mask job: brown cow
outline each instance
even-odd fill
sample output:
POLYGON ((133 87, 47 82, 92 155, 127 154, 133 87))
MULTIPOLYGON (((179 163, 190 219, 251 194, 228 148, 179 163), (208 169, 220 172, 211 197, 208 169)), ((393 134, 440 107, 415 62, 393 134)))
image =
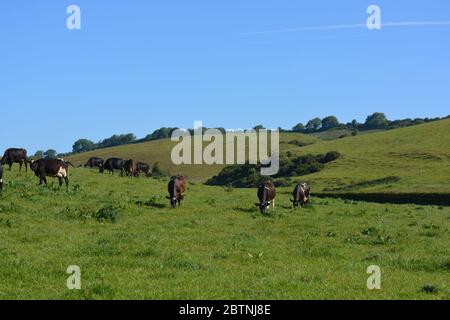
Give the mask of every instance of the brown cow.
POLYGON ((305 183, 300 183, 302 184, 297 184, 293 192, 293 200, 289 200, 293 203, 294 208, 298 208, 297 207, 306 205, 309 202, 310 198, 310 194, 311 188, 309 184, 305 183))
POLYGON ((3 157, 0 162, 2 164, 8 164, 10 172, 11 170, 13 162, 14 163, 19 163, 20 165, 20 171, 22 170, 22 166, 25 165, 25 169, 27 172, 28 168, 28 164, 27 151, 24 149, 12 148, 8 148, 5 152, 3 157))
POLYGON ((186 181, 184 177, 182 176, 173 176, 170 181, 168 185, 168 190, 169 194, 166 198, 170 200, 170 205, 171 203, 172 208, 176 208, 177 202, 180 207, 183 199, 184 199, 184 195, 186 191, 186 181))
POLYGON ((125 173, 126 175, 131 177, 132 179, 134 175, 135 177, 136 169, 137 171, 136 164, 132 159, 131 159, 124 161, 124 165, 123 163, 125 173))
POLYGON ((67 189, 69 188, 69 180, 68 176, 69 172, 68 171, 69 165, 73 165, 69 162, 62 159, 54 159, 46 158, 44 159, 40 159, 35 161, 31 161, 31 165, 30 166, 32 170, 39 179, 40 183, 47 185, 47 181, 46 177, 49 176, 53 177, 57 177, 61 188, 64 179, 67 189))
POLYGON ((275 202, 276 192, 275 185, 270 181, 264 181, 260 183, 257 194, 260 201, 260 203, 256 203, 255 205, 259 207, 262 214, 267 212, 269 208, 270 205, 272 205, 274 211, 275 209, 275 202))

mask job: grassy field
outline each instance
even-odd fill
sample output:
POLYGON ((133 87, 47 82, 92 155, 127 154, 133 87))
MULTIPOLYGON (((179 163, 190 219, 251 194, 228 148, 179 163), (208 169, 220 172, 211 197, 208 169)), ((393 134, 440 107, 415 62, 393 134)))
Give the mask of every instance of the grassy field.
MULTIPOLYGON (((450 119, 399 129, 371 133, 329 141, 323 141, 318 138, 294 133, 283 133, 281 137, 280 150, 283 152, 290 151, 294 154, 320 154, 332 151, 338 151, 343 155, 340 159, 327 165, 324 171, 301 177, 293 177, 292 182, 299 180, 310 182, 314 187, 314 191, 351 192, 412 193, 437 193, 450 194, 450 119), (304 147, 299 147, 292 143, 294 141, 310 144, 304 147)), ((200 182, 218 173, 224 167, 216 165, 174 166, 170 159, 171 150, 176 143, 168 140, 160 140, 144 143, 99 150, 74 156, 69 158, 77 165, 85 163, 88 158, 92 156, 109 157, 116 156, 154 163, 158 161, 169 171, 173 174, 184 173, 190 180, 200 182)))
POLYGON ((226 192, 222 188, 190 183, 184 207, 171 210, 165 198, 166 182, 147 178, 133 179, 98 174, 95 170, 80 168, 71 170, 71 186, 69 192, 51 185, 47 188, 37 186, 37 178, 30 173, 19 174, 16 169, 5 173, 5 192, 0 197, 0 299, 303 299, 450 299, 450 211, 448 207, 405 205, 385 205, 327 199, 314 199, 308 207, 295 211, 290 208, 286 190, 280 190, 277 211, 262 217, 254 206, 256 191, 251 189, 236 189, 226 192), (71 265, 79 265, 82 271, 82 291, 71 291, 66 288, 66 268, 71 265), (371 291, 366 288, 367 268, 371 265, 379 265, 382 271, 382 290, 371 291))
MULTIPOLYGON (((220 172, 226 165, 185 165, 177 166, 172 163, 171 158, 171 152, 173 148, 179 142, 173 142, 168 139, 159 140, 110 148, 101 149, 89 152, 78 154, 68 158, 75 166, 84 165, 89 158, 93 156, 97 156, 106 159, 110 157, 118 157, 126 159, 133 159, 136 161, 143 161, 152 165, 158 162, 171 174, 177 174, 181 173, 192 181, 203 182, 220 172)), ((312 144, 321 141, 317 138, 299 133, 282 133, 280 136, 280 150, 286 150, 299 148, 289 142, 296 141, 308 144, 312 144)), ((208 144, 204 142, 204 147, 208 144)))

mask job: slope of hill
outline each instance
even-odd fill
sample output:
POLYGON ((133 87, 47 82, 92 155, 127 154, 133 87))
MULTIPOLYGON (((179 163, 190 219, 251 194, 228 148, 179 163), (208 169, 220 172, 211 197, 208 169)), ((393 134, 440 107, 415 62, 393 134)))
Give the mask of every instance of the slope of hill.
MULTIPOLYGON (((326 166, 325 170, 308 176, 294 177, 292 181, 300 180, 312 182, 315 191, 344 192, 434 193, 450 193, 450 119, 405 128, 379 132, 336 140, 326 141, 313 137, 295 133, 282 133, 280 148, 282 152, 289 151, 294 154, 319 154, 331 151, 337 151, 342 154, 342 158, 326 166), (310 145, 299 147, 302 143, 310 145)), ((182 173, 195 181, 203 181, 221 171, 224 166, 192 165, 175 166, 170 159, 171 149, 177 144, 168 140, 159 140, 151 142, 106 149, 80 154, 69 158, 75 165, 82 164, 91 156, 110 157, 115 156, 153 163, 158 162, 172 174, 182 173)))
MULTIPOLYGON (((203 181, 220 172, 226 165, 182 165, 178 166, 173 164, 171 160, 171 151, 178 142, 173 142, 168 139, 159 140, 110 148, 101 149, 89 152, 83 153, 68 157, 68 159, 76 166, 85 164, 89 157, 97 156, 106 159, 110 157, 117 157, 127 159, 132 159, 136 161, 143 161, 152 165, 159 162, 163 168, 167 170, 170 174, 175 174, 182 173, 191 180, 196 181, 203 181)), ((294 150, 299 149, 298 144, 313 144, 321 141, 318 138, 298 133, 280 133, 280 151, 294 150)))
POLYGON ((342 158, 328 165, 326 170, 300 178, 314 183, 317 190, 344 192, 375 192, 450 193, 450 119, 416 126, 335 140, 322 142, 303 148, 300 153, 320 153, 332 150, 342 153, 342 158))

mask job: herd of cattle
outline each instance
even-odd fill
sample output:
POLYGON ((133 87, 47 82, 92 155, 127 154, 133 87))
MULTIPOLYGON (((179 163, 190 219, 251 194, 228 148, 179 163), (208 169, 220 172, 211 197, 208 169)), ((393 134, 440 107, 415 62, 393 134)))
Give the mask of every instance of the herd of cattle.
MULTIPOLYGON (((39 183, 47 185, 47 177, 54 177, 59 179, 60 187, 65 182, 67 189, 69 186, 69 166, 75 167, 70 162, 62 159, 45 158, 36 160, 30 160, 27 156, 27 151, 24 149, 11 148, 6 150, 3 157, 0 162, 0 193, 3 189, 3 165, 8 165, 10 171, 13 163, 19 163, 21 172, 23 165, 28 172, 28 165, 39 179, 39 183)), ((121 175, 133 177, 139 177, 143 172, 147 177, 151 174, 149 164, 116 158, 111 158, 106 160, 96 157, 91 157, 83 167, 98 168, 100 173, 108 172, 114 174, 115 170, 120 171, 121 175)), ((254 204, 260 208, 261 213, 266 213, 271 206, 275 208, 276 189, 274 183, 270 181, 262 181, 259 186, 257 192, 259 203, 254 204)), ((184 199, 187 184, 186 179, 182 176, 178 175, 172 177, 168 184, 168 190, 169 196, 166 197, 173 208, 181 204, 184 199)), ((295 208, 306 205, 310 199, 311 186, 305 183, 297 184, 292 194, 294 198, 290 200, 295 208)))

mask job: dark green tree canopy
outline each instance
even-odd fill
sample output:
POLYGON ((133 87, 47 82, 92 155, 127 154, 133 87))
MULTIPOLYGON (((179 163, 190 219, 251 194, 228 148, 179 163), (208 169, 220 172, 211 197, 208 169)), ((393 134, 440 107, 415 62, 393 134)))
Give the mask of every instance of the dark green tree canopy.
POLYGON ((95 149, 95 144, 93 141, 86 139, 78 139, 74 144, 72 148, 73 152, 76 153, 84 152, 89 151, 95 149))
POLYGON ((48 149, 50 150, 45 151, 43 155, 48 158, 56 158, 58 153, 57 152, 57 151, 53 149, 48 149))
POLYGON ((337 118, 338 117, 333 116, 329 116, 325 118, 321 121, 322 129, 326 130, 338 127, 340 124, 337 118))
POLYGON ((386 117, 384 113, 377 112, 367 117, 366 121, 364 125, 367 129, 381 129, 385 128, 389 125, 389 121, 386 117))
POLYGON ((306 128, 308 130, 316 130, 320 128, 322 124, 321 119, 319 118, 314 118, 307 123, 306 128))
POLYGON ((304 130, 305 128, 304 124, 303 123, 299 123, 293 127, 292 130, 292 131, 296 132, 300 132, 304 130))

